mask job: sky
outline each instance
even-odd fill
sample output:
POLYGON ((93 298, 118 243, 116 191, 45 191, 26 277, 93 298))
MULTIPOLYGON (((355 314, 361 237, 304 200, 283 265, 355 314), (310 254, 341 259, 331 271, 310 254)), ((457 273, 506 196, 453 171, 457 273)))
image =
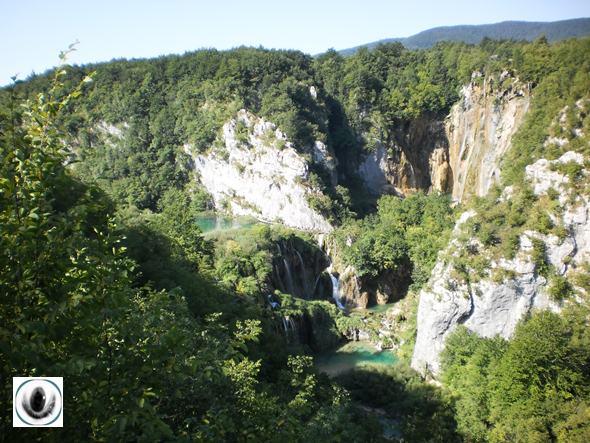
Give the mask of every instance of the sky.
POLYGON ((342 49, 386 38, 409 36, 432 27, 465 24, 482 24, 509 20, 550 21, 590 16, 590 0, 496 0, 483 3, 476 0, 360 0, 292 0, 287 2, 278 0, 116 0, 0 0, 2 23, 0 30, 0 85, 8 84, 13 74, 23 79, 33 72, 40 73, 57 64, 59 52, 75 41, 79 42, 76 52, 70 56, 69 62, 79 64, 125 58, 149 57, 206 48, 227 49, 242 45, 301 50, 314 55, 330 48, 342 49))

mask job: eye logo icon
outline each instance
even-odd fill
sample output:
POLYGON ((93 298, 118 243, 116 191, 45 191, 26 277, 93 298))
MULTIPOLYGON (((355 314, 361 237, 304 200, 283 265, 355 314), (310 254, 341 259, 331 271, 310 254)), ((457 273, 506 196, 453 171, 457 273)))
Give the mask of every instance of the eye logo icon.
POLYGON ((13 377, 13 427, 63 427, 63 377, 13 377))

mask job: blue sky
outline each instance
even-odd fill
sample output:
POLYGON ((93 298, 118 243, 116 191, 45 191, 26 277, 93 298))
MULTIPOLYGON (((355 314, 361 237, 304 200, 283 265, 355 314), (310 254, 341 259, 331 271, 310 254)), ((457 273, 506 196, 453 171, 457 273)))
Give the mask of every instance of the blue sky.
POLYGON ((294 0, 287 2, 267 0, 166 0, 111 0, 1 0, 2 22, 0 29, 0 85, 7 84, 14 73, 25 79, 32 71, 41 72, 57 63, 59 51, 79 39, 78 49, 70 58, 71 63, 86 63, 124 57, 147 57, 188 51, 204 47, 224 49, 242 45, 297 49, 314 54, 332 47, 339 49, 354 46, 383 38, 408 36, 435 26, 490 23, 507 20, 549 21, 590 16, 590 0, 501 0, 481 2, 474 0, 439 1, 411 0, 361 0, 294 0))

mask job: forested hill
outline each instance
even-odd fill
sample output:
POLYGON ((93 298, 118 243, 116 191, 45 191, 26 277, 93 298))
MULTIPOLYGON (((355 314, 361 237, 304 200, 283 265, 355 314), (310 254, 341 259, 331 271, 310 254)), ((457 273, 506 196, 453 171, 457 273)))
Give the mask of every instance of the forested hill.
POLYGON ((569 38, 585 36, 590 34, 590 17, 549 22, 507 21, 493 24, 448 26, 432 28, 406 38, 390 38, 377 41, 351 48, 344 49, 339 51, 342 55, 351 55, 361 47, 373 48, 382 43, 401 42, 407 49, 419 49, 428 48, 441 41, 453 41, 477 44, 485 38, 500 39, 526 40, 531 41, 544 34, 550 42, 563 40, 569 38))

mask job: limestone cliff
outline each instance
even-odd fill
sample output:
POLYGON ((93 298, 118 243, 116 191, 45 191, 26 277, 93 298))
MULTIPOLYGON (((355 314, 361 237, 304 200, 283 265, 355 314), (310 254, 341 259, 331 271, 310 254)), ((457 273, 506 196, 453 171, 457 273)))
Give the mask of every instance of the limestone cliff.
POLYGON ((506 71, 497 78, 484 78, 478 73, 474 73, 472 81, 462 88, 459 100, 443 120, 425 116, 400 125, 394 129, 387 140, 374 140, 375 148, 364 155, 357 171, 370 191, 375 194, 390 193, 402 195, 420 190, 435 190, 452 193, 454 200, 460 201, 471 195, 485 196, 491 185, 499 178, 500 161, 511 145, 512 137, 522 122, 530 104, 530 92, 528 87, 506 71))
MULTIPOLYGON (((539 196, 556 193, 563 209, 555 223, 563 226, 563 238, 528 230, 520 235, 520 247, 514 259, 492 258, 486 277, 474 282, 465 282, 457 279, 453 260, 439 259, 426 288, 421 292, 418 313, 416 342, 411 365, 418 371, 438 374, 440 370, 439 354, 443 350, 446 337, 460 324, 482 336, 489 337, 496 335, 509 338, 520 320, 533 309, 560 309, 560 303, 549 298, 547 280, 540 271, 532 256, 535 241, 543 241, 546 258, 558 276, 570 276, 581 269, 583 264, 590 264, 590 202, 587 196, 579 193, 570 186, 570 178, 559 171, 560 165, 576 164, 584 165, 584 157, 579 153, 568 152, 557 160, 549 161, 542 158, 526 168, 526 176, 534 191, 539 196), (493 279, 492 273, 503 275, 500 279, 493 279)), ((460 240, 461 227, 476 213, 470 211, 463 214, 456 226, 454 237, 447 253, 452 254, 461 248, 481 248, 476 239, 460 240)), ((511 189, 507 188, 502 198, 510 198, 511 189)), ((581 174, 587 178, 590 172, 582 170, 581 174)))
POLYGON ((445 130, 449 148, 449 166, 452 173, 452 183, 450 187, 454 200, 459 201, 470 195, 484 196, 499 176, 500 161, 511 145, 512 137, 520 126, 531 102, 529 89, 506 71, 497 79, 489 78, 483 79, 478 73, 474 73, 472 82, 462 88, 461 100, 452 109, 445 122, 445 130))
POLYGON ((309 183, 309 163, 313 157, 328 171, 335 175, 335 160, 324 143, 316 140, 307 157, 294 147, 283 132, 272 123, 260 118, 245 110, 240 110, 236 117, 224 124, 220 138, 215 146, 206 153, 200 154, 193 153, 189 145, 185 145, 185 149, 193 158, 195 170, 200 181, 212 196, 217 209, 228 211, 235 215, 249 215, 266 222, 278 222, 297 229, 315 232, 329 232, 332 228, 329 222, 308 204, 310 197, 321 192, 309 183))
POLYGON ((375 147, 369 152, 364 154, 357 171, 359 175, 365 183, 370 192, 377 195, 385 193, 403 195, 420 190, 427 190, 432 189, 444 191, 449 187, 448 148, 443 122, 431 117, 422 117, 405 123, 401 123, 395 128, 387 139, 373 140, 375 147))

